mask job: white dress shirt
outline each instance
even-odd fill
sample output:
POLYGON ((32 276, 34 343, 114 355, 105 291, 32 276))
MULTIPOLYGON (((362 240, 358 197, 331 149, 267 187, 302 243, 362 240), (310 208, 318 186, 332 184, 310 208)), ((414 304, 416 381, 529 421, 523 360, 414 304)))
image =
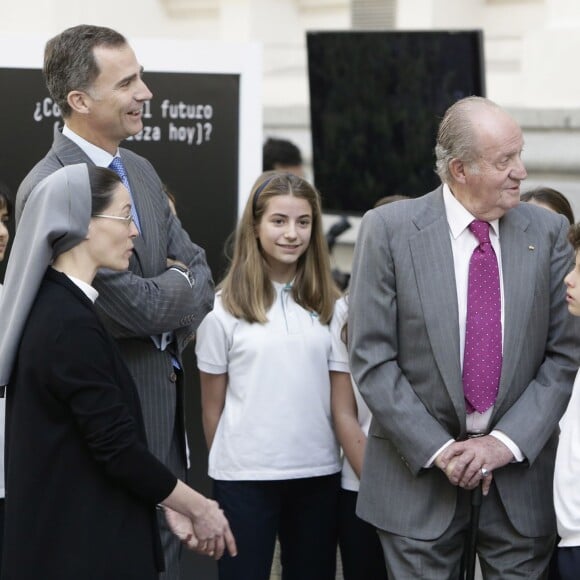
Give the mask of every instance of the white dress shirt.
POLYGON ((63 135, 75 143, 93 162, 96 166, 108 168, 114 156, 101 148, 91 143, 77 134, 65 124, 62 131, 63 135))

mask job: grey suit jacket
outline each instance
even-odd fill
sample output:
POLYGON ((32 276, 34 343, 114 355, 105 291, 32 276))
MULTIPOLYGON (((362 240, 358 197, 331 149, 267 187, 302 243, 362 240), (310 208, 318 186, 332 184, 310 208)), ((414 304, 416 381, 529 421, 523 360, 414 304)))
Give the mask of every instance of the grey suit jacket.
MULTIPOLYGON (((99 271, 93 285, 100 293, 96 305, 108 329, 116 339, 137 386, 141 401, 149 447, 160 460, 167 464, 176 419, 180 430, 184 433, 182 395, 177 386, 171 355, 181 359, 181 352, 193 335, 207 312, 212 309, 214 292, 212 277, 202 249, 194 244, 170 210, 160 179, 151 164, 145 159, 126 149, 120 149, 120 154, 126 168, 133 198, 139 217, 142 234, 134 240, 135 249, 127 272, 99 271), (166 331, 175 331, 177 345, 171 350, 159 351, 149 337, 166 331), (181 273, 165 268, 168 256, 187 264, 196 280, 193 289, 181 273)), ((62 166, 80 163, 93 164, 82 150, 56 129, 53 144, 47 155, 27 174, 18 191, 16 201, 16 218, 17 222, 29 194, 38 182, 62 166)))
MULTIPOLYGON (((447 440, 466 437, 466 416, 460 363, 457 296, 450 238, 441 187, 421 198, 390 204, 368 212, 363 219, 356 247, 349 305, 349 336, 352 373, 373 415, 359 497, 359 515, 376 526, 393 533, 425 540, 437 537, 448 527, 455 512, 457 490, 438 468, 423 469, 428 460, 447 440)), ((557 424, 566 407, 578 365, 579 321, 567 313, 563 278, 572 265, 573 253, 567 239, 567 223, 562 217, 525 203, 509 211, 499 222, 505 302, 504 359, 498 396, 489 427, 501 430, 517 444, 525 456, 524 463, 513 463, 494 472, 494 481, 512 523, 522 534, 534 537, 555 531, 555 521, 552 502, 552 479, 557 436, 557 424)))

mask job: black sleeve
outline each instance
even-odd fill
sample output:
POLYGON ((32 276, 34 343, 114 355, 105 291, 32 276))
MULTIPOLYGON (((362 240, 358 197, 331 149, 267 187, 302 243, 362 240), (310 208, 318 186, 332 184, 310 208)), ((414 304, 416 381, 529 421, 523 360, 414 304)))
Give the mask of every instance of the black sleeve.
POLYGON ((69 408, 90 451, 95 460, 109 476, 133 493, 150 502, 159 503, 171 493, 177 481, 168 469, 149 452, 139 433, 139 425, 128 404, 136 394, 134 384, 120 385, 113 361, 114 354, 108 337, 96 319, 93 323, 84 321, 73 328, 62 329, 51 348, 54 353, 51 368, 50 388, 53 394, 69 408))

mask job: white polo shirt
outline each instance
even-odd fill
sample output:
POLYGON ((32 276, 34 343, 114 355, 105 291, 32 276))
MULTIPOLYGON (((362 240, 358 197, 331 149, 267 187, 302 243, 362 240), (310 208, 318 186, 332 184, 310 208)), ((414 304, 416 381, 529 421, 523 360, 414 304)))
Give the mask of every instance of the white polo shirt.
POLYGON ((580 547, 580 489, 579 485, 580 477, 580 370, 576 376, 571 398, 566 411, 560 421, 560 434, 556 457, 554 479, 554 503, 557 521, 558 534, 561 538, 559 547, 580 547))
POLYGON ((208 314, 198 329, 196 349, 199 369, 210 374, 228 374, 225 404, 209 455, 209 476, 219 480, 281 480, 329 475, 341 470, 339 450, 332 426, 330 400, 329 360, 331 345, 329 327, 320 323, 316 314, 309 312, 294 302, 289 286, 274 283, 276 296, 265 324, 247 322, 234 317, 223 308, 219 292, 216 297, 213 311, 208 314))

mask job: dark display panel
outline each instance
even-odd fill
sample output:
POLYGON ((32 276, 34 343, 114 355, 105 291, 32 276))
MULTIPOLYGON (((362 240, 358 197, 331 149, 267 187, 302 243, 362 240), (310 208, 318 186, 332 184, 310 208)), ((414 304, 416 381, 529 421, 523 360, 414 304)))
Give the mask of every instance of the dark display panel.
POLYGON ((309 32, 307 38, 314 179, 322 194, 325 211, 363 214, 382 196, 398 194, 416 197, 428 192, 440 183, 434 172, 434 147, 438 124, 445 110, 456 100, 469 95, 485 95, 483 56, 483 37, 481 31, 347 32, 309 32))
MULTIPOLYGON (((122 146, 135 151, 149 160, 177 199, 177 209, 180 218, 193 240, 205 248, 215 277, 220 278, 226 265, 223 250, 223 243, 235 226, 237 213, 239 128, 239 74, 208 74, 149 72, 143 77, 153 94, 153 99, 145 105, 143 118, 144 128, 140 134, 123 142, 122 146)), ((0 124, 3 130, 0 139, 0 179, 7 183, 15 195, 18 185, 31 168, 46 154, 52 143, 53 127, 62 125, 59 109, 49 97, 40 69, 0 69, 0 86, 8 88, 0 93, 0 124)), ((5 264, 0 266, 0 281, 3 277, 5 264)))

